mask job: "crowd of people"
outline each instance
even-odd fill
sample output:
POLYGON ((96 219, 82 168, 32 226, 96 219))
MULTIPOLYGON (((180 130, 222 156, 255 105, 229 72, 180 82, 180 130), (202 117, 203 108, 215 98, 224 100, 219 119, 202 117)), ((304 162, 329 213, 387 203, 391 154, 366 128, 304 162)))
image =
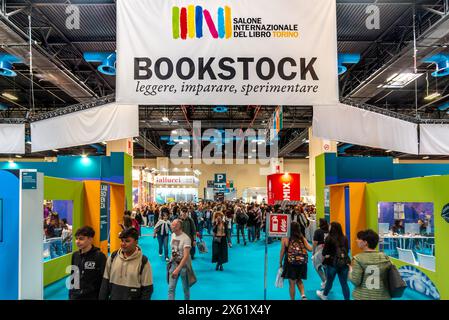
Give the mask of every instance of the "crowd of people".
POLYGON ((318 228, 308 237, 316 212, 314 206, 304 204, 284 207, 261 204, 247 204, 240 202, 211 202, 209 203, 174 203, 167 205, 151 205, 125 212, 120 236, 122 247, 107 258, 100 250, 92 245, 95 232, 89 227, 84 227, 76 231, 76 244, 79 250, 73 255, 72 264, 77 267, 81 280, 77 282, 75 270, 72 275, 72 287, 69 294, 71 299, 150 299, 153 291, 152 269, 149 260, 143 253, 138 244, 142 226, 153 226, 153 235, 158 241, 158 254, 167 261, 168 300, 174 300, 178 279, 181 279, 185 300, 190 300, 190 288, 197 281, 192 262, 195 258, 197 247, 200 252, 208 252, 203 238, 206 234, 212 236, 212 248, 211 261, 215 266, 215 271, 222 271, 229 258, 228 250, 232 247, 232 236, 235 230, 237 234, 237 244, 247 245, 247 241, 254 242, 265 238, 260 233, 265 232, 266 216, 272 213, 282 213, 291 215, 290 238, 279 239, 281 246, 279 263, 283 279, 288 279, 290 298, 294 300, 297 287, 303 300, 307 299, 303 280, 307 279, 308 273, 309 251, 311 254, 313 265, 321 280, 321 289, 316 291, 317 296, 326 301, 334 283, 335 278, 338 277, 344 298, 350 300, 349 280, 356 286, 352 294, 354 299, 391 299, 386 282, 390 263, 385 254, 375 251, 380 237, 372 230, 360 231, 357 235, 357 244, 363 252, 351 259, 349 255, 349 242, 338 222, 329 223, 324 219, 320 219, 318 228), (378 273, 380 281, 377 285, 369 285, 372 270, 378 273))

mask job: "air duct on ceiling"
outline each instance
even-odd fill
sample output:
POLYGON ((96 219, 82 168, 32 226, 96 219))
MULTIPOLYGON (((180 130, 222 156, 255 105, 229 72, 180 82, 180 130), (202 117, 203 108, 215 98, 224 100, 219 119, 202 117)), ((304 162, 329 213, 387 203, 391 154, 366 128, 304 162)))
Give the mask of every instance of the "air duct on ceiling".
POLYGON ((98 71, 106 75, 112 75, 110 76, 116 75, 116 70, 115 66, 116 60, 116 53, 114 52, 85 52, 83 55, 86 62, 90 62, 101 63, 98 67, 98 71))
POLYGON ((447 53, 441 53, 426 57, 423 61, 425 63, 435 63, 436 67, 436 71, 432 73, 433 78, 434 77, 441 77, 449 75, 449 54, 447 53))
POLYGON ((356 64, 360 62, 361 56, 360 54, 356 53, 339 53, 338 56, 338 75, 344 74, 347 70, 347 67, 342 64, 356 64))
POLYGON ((22 62, 22 59, 13 55, 5 53, 0 52, 0 76, 12 77, 16 77, 17 73, 13 71, 13 64, 22 62))

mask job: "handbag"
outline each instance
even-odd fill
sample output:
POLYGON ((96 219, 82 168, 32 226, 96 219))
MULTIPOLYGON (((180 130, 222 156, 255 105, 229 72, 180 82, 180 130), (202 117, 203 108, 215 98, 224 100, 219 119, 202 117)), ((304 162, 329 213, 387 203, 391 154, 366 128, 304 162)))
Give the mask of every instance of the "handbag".
POLYGON ((279 268, 276 278, 275 285, 276 288, 283 288, 284 284, 284 278, 282 277, 283 269, 281 268, 279 268))
POLYGON ((407 286, 406 282, 403 280, 396 266, 390 261, 390 266, 388 270, 388 276, 389 292, 391 297, 394 298, 401 298, 407 286))

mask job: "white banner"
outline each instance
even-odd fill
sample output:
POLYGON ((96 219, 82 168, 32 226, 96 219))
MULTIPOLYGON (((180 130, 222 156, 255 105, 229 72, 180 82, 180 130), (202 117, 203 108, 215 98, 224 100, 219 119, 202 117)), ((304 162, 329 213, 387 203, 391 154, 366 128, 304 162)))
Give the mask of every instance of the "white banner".
POLYGON ((33 152, 49 150, 70 147, 134 137, 139 136, 139 113, 138 106, 134 105, 117 105, 113 103, 57 117, 31 123, 32 147, 33 152))
POLYGON ((373 112, 342 104, 334 106, 318 106, 313 108, 313 135, 320 138, 333 140, 358 145, 379 148, 412 154, 418 154, 418 137, 417 124, 390 117, 373 112))
POLYGON ((25 124, 0 124, 0 154, 25 154, 25 124))
POLYGON ((420 154, 425 155, 449 155, 449 125, 445 124, 420 124, 420 154))
POLYGON ((155 184, 164 185, 181 185, 194 184, 198 185, 199 183, 199 179, 193 176, 155 176, 154 182, 155 184))
POLYGON ((117 0, 117 102, 128 104, 154 104, 239 105, 328 105, 338 103, 336 12, 336 0, 330 0, 183 0, 117 0))

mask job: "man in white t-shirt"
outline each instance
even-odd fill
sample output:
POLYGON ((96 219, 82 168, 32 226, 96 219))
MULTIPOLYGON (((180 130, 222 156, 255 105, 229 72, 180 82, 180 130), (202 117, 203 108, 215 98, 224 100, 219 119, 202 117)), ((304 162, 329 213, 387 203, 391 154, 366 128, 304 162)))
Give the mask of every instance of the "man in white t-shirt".
POLYGON ((179 276, 181 277, 185 300, 190 300, 190 287, 187 272, 187 264, 190 257, 191 241, 190 237, 182 231, 182 224, 179 219, 175 219, 172 223, 171 227, 173 232, 171 242, 171 259, 169 263, 169 273, 168 275, 169 279, 168 300, 175 300, 175 292, 179 276))

